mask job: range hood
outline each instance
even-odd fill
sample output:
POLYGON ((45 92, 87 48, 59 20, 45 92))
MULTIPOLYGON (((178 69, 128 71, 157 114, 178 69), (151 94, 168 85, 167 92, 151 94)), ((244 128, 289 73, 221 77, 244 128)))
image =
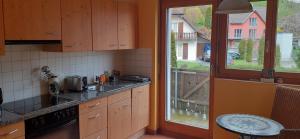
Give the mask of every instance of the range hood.
POLYGON ((5 45, 36 45, 47 44, 54 45, 61 44, 61 40, 5 40, 5 45))

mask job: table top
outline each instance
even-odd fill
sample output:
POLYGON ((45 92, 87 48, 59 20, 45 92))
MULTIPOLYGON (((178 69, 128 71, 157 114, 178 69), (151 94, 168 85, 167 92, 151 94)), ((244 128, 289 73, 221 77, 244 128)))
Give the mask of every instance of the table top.
POLYGON ((244 135, 254 136, 259 137, 266 137, 279 135, 281 130, 285 128, 279 123, 273 120, 258 116, 253 115, 241 114, 226 114, 219 116, 216 120, 217 124, 221 127, 229 131, 244 135))

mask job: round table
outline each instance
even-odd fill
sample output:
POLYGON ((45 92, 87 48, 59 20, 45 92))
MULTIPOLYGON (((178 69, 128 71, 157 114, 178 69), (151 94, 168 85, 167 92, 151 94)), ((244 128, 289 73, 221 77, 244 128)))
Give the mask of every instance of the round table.
POLYGON ((255 139, 259 137, 270 137, 279 135, 281 130, 285 128, 279 123, 273 120, 258 116, 245 114, 227 114, 217 117, 216 121, 218 125, 219 126, 224 129, 241 135, 241 139, 245 139, 243 138, 248 137, 251 139, 255 139))

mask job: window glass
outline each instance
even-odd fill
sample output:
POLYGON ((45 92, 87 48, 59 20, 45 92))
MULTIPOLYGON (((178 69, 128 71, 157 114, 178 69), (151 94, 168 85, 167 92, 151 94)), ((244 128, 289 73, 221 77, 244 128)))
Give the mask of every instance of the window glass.
POLYGON ((277 24, 276 48, 275 61, 275 70, 281 72, 300 72, 300 42, 299 44, 300 36, 300 1, 298 0, 279 0, 278 3, 277 24))
POLYGON ((266 18, 267 2, 265 1, 261 1, 257 2, 251 2, 253 6, 254 11, 250 13, 229 14, 228 25, 227 44, 226 63, 226 68, 229 69, 252 70, 256 70, 260 71, 263 69, 265 38, 266 18))

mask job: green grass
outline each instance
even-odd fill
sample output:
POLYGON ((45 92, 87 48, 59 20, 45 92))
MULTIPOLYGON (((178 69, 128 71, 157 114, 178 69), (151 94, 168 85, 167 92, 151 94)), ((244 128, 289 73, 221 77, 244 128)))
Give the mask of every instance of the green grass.
POLYGON ((205 66, 200 64, 199 62, 195 61, 177 61, 177 65, 179 69, 185 69, 199 71, 203 71, 208 72, 210 68, 209 66, 205 66))
POLYGON ((263 66, 256 63, 253 63, 247 62, 243 60, 234 60, 234 64, 230 65, 227 66, 228 69, 234 69, 249 70, 256 70, 261 71, 263 67, 263 66))

